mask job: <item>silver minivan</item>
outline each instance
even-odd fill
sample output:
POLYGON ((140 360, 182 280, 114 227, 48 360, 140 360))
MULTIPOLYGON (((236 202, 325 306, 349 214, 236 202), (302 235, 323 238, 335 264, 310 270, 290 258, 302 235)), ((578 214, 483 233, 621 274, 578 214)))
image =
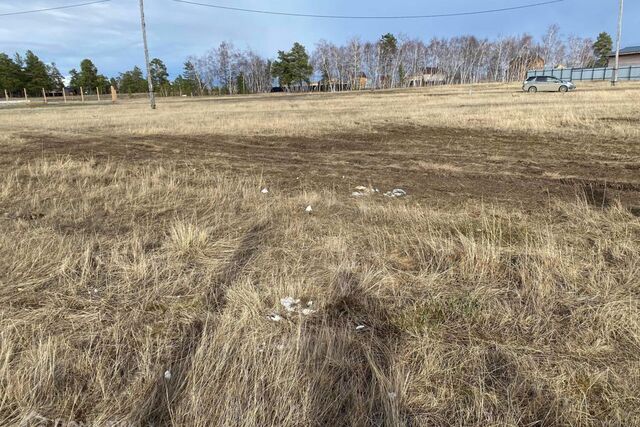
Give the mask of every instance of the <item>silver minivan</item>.
POLYGON ((569 81, 564 81, 552 76, 536 76, 534 77, 530 77, 523 82, 522 90, 533 93, 540 91, 559 92, 565 92, 577 89, 576 88, 575 84, 569 81))

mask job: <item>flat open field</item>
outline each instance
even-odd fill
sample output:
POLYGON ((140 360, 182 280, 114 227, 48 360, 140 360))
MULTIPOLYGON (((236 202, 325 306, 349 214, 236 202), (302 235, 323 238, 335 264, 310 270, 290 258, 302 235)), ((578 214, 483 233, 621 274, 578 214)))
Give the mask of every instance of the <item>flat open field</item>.
POLYGON ((161 99, 155 112, 140 100, 98 105, 54 105, 0 108, 0 425, 77 422, 93 425, 259 426, 356 425, 640 425, 640 84, 591 84, 573 93, 520 93, 517 86, 484 85, 357 93, 161 99), (397 187, 406 191, 406 197, 388 197, 382 194, 397 187))

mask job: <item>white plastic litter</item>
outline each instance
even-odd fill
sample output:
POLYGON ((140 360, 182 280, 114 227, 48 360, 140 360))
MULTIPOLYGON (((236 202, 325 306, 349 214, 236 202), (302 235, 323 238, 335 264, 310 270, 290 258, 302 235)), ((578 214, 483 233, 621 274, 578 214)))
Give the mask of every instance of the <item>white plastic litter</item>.
POLYGON ((391 191, 385 192, 384 195, 388 197, 403 197, 407 195, 406 191, 402 189, 396 188, 391 191))
POLYGON ((263 188, 261 191, 262 194, 266 194, 270 192, 269 191, 267 188, 263 188))
POLYGON ((357 325, 355 329, 358 330, 356 331, 363 330, 365 327, 365 325, 358 325, 358 327, 357 325))
POLYGON ((273 321, 278 322, 282 320, 283 319, 282 316, 279 315, 275 313, 273 313, 269 315, 268 314, 267 318, 273 321))
POLYGON ((294 298, 290 296, 281 299, 280 302, 281 304, 287 312, 299 312, 306 316, 312 314, 316 312, 316 310, 312 309, 313 301, 308 301, 306 304, 306 308, 301 308, 301 300, 298 298, 294 298))
POLYGON ((164 377, 166 380, 170 380, 172 378, 172 374, 170 370, 166 370, 164 373, 164 377))
POLYGON ((294 320, 292 316, 295 312, 303 316, 308 316, 318 311, 316 309, 312 308, 314 303, 312 300, 306 301, 302 301, 301 299, 290 296, 285 297, 280 299, 280 303, 284 309, 284 312, 280 312, 281 314, 274 312, 267 316, 268 319, 277 322, 286 319, 294 320))
POLYGON ((311 205, 308 205, 305 210, 305 212, 310 213, 312 212, 312 208, 311 205))
POLYGON ((350 194, 354 197, 370 196, 378 192, 378 189, 377 189, 370 187, 362 186, 362 185, 354 188, 355 191, 350 194))
POLYGON ((290 296, 285 297, 287 298, 282 298, 280 301, 281 305, 285 308, 286 311, 290 312, 294 312, 298 307, 300 303, 300 299, 295 299, 290 296))

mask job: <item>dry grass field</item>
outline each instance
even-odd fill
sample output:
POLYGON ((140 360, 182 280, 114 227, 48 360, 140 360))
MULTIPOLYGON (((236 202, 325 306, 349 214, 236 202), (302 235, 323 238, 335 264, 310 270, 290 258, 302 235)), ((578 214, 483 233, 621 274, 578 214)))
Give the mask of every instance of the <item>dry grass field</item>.
POLYGON ((484 85, 381 92, 213 98, 162 99, 154 112, 140 99, 112 105, 59 105, 0 108, 0 425, 185 426, 339 426, 640 425, 640 84, 621 84, 615 90, 603 85, 583 85, 572 94, 519 94, 517 86, 484 85), (380 189, 359 197, 352 195, 357 185, 380 189), (383 192, 403 188, 407 197, 385 197, 383 192))

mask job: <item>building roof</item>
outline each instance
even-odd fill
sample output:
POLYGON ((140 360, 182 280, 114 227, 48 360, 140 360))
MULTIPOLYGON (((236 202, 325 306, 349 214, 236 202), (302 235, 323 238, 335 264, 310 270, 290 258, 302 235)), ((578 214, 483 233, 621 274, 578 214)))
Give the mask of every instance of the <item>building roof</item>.
MULTIPOLYGON (((640 54, 640 45, 638 46, 632 46, 626 47, 620 50, 620 55, 640 54)), ((615 51, 608 56, 612 57, 615 56, 615 51)))

